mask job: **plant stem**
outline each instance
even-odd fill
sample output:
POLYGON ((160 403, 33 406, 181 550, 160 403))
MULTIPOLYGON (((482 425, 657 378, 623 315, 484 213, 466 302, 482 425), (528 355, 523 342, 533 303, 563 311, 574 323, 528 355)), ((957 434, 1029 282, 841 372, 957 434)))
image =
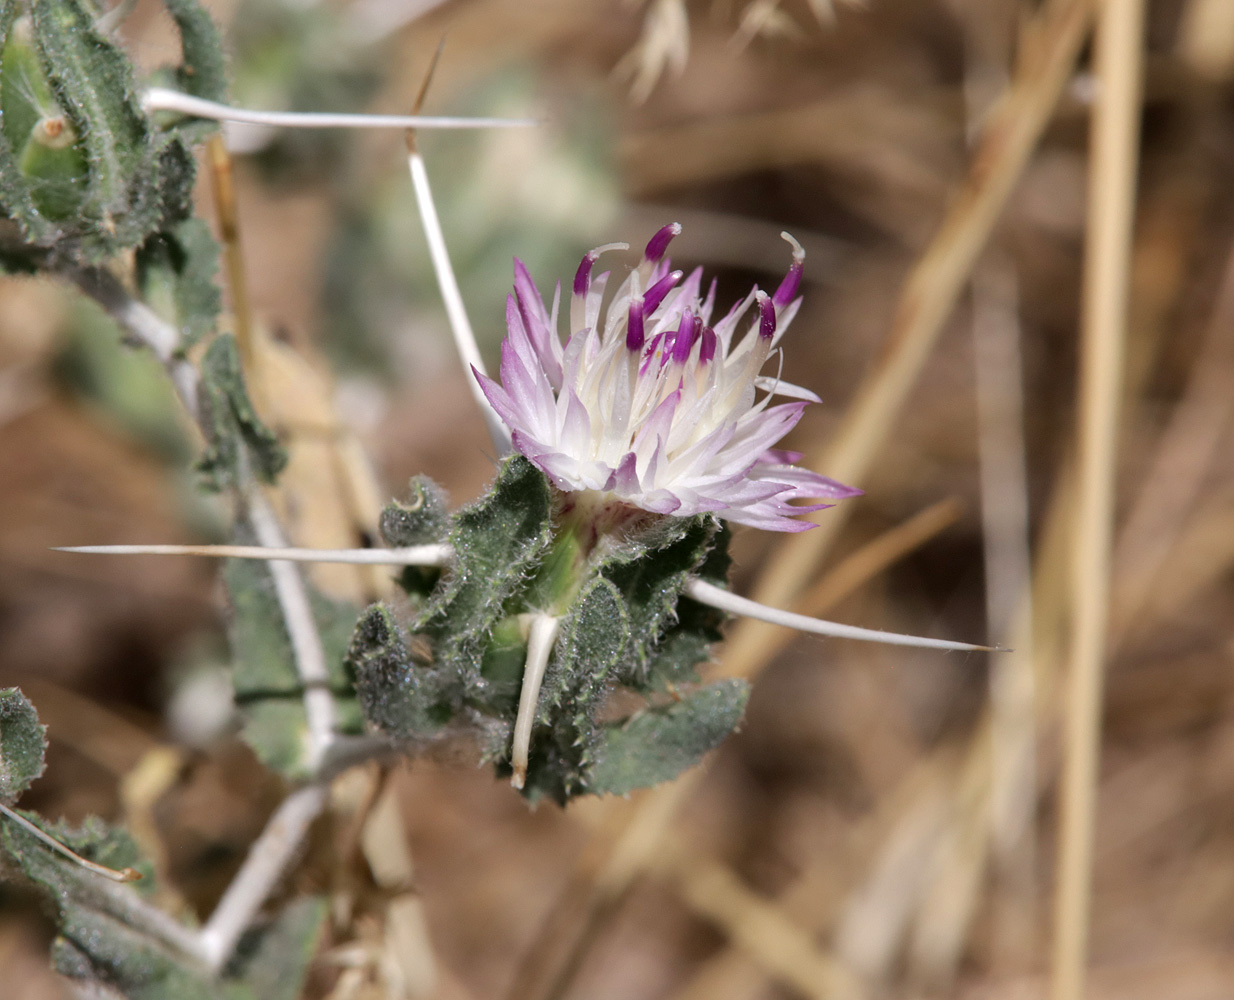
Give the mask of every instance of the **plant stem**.
POLYGON ((324 784, 314 783, 294 791, 280 805, 251 849, 243 865, 228 887, 200 934, 201 948, 207 963, 215 973, 222 972, 239 939, 285 872, 294 855, 298 852, 310 825, 323 812, 328 800, 328 789, 324 784))
MULTIPOLYGON (((329 748, 335 734, 336 708, 329 686, 329 674, 324 650, 313 613, 306 585, 300 572, 290 561, 269 559, 269 567, 289 640, 297 673, 304 687, 303 700, 307 718, 310 742, 308 764, 311 770, 316 770, 329 748)), ((286 548, 284 534, 274 513, 256 487, 250 487, 244 499, 260 547, 286 548)))
POLYGON ((93 268, 72 272, 69 276, 82 292, 97 302, 116 322, 127 335, 149 349, 164 366, 184 407, 194 421, 198 421, 198 372, 190 362, 178 354, 182 343, 179 332, 143 303, 132 297, 110 273, 101 269, 93 268))
POLYGON ((1109 569, 1114 503, 1118 412, 1121 390, 1137 167, 1144 36, 1144 0, 1105 0, 1097 33, 1096 57, 1098 92, 1092 123, 1092 152, 1089 167, 1089 212, 1085 267, 1079 418, 1079 502, 1073 535, 1072 596, 1074 611, 1066 717, 1059 857, 1051 983, 1053 1000, 1078 1000, 1084 995, 1091 896, 1093 835, 1101 735, 1102 692, 1108 612, 1109 569))

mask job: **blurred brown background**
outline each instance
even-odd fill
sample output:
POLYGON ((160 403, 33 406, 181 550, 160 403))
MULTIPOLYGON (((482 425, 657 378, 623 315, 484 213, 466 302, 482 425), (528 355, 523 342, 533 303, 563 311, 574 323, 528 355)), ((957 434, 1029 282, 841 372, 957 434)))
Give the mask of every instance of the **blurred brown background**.
MULTIPOLYGON (((1031 59, 1058 40, 1037 30, 1060 4, 978 0, 784 1, 375 0, 210 2, 232 39, 235 104, 275 108, 405 111, 443 32, 449 39, 425 111, 543 116, 538 130, 422 138, 445 229, 483 349, 495 358, 514 253, 546 292, 596 243, 643 240, 669 220, 686 225, 673 259, 718 274, 722 301, 777 280, 787 263, 786 228, 808 249, 805 304, 786 342, 786 375, 824 396, 785 444, 820 455, 902 324, 906 277, 937 287, 941 231, 973 224, 961 192, 1011 168, 1015 185, 964 290, 870 458, 838 537, 807 569, 798 608, 857 625, 1015 646, 1000 659, 759 633, 717 669, 759 674, 745 725, 679 793, 529 810, 507 786, 467 760, 413 761, 389 775, 393 817, 364 829, 415 863, 398 921, 348 830, 357 801, 376 795, 373 773, 339 790, 336 824, 323 826, 290 887, 335 892, 335 925, 310 982, 312 996, 486 998, 1036 997, 1046 995, 1063 667, 1073 601, 1066 584, 1074 476, 1077 349, 1092 77, 1084 49, 1024 170, 972 155, 983 126, 1023 112, 999 95, 1041 93, 1031 59)), ((1234 9, 1229 0, 1157 0, 1149 5, 1142 145, 1119 465, 1110 641, 1093 897, 1092 997, 1234 997, 1234 480, 1229 419, 1234 393, 1234 9)), ((230 733, 215 567, 206 560, 65 556, 50 545, 221 539, 228 512, 192 491, 194 442, 154 369, 121 349, 106 322, 58 286, 0 280, 0 685, 22 685, 51 729, 47 774, 21 802, 50 816, 127 820, 162 861, 170 904, 206 914, 281 793, 230 733)), ((452 349, 414 211, 398 134, 278 134, 232 131, 249 293, 269 344, 256 391, 295 455, 281 505, 301 545, 356 545, 412 473, 432 475, 461 503, 479 494, 493 469, 491 451, 452 349)), ((51 932, 19 893, 0 888, 0 994, 26 999, 58 996, 43 957, 51 932)), ((735 588, 768 592, 798 539, 737 531, 735 588)), ((140 64, 157 66, 173 41, 164 15, 142 0, 123 30, 140 64)), ((387 587, 382 575, 323 569, 317 582, 359 601, 387 587)), ((214 219, 208 177, 201 175, 200 211, 214 219)))

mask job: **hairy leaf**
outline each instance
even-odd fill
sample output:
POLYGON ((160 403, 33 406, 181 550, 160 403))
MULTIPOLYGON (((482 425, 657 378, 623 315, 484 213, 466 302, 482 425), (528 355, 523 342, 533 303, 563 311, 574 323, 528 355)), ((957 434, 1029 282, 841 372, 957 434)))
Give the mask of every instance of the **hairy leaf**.
POLYGON ((422 666, 414 663, 403 631, 385 605, 377 604, 370 607, 359 618, 347 654, 347 663, 354 675, 357 692, 365 717, 384 734, 402 740, 433 733, 449 720, 434 712, 436 699, 430 689, 433 677, 422 666))
POLYGON ((546 676, 541 696, 524 794, 533 801, 543 795, 562 803, 586 790, 588 769, 600 734, 594 717, 612 683, 612 671, 627 658, 632 641, 630 613, 618 589, 604 577, 596 577, 584 588, 563 621, 552 665, 546 676))
POLYGON ((141 858, 131 837, 93 817, 80 828, 49 823, 32 813, 23 813, 25 818, 86 859, 114 868, 134 867, 146 876, 131 886, 118 884, 87 870, 52 849, 7 817, 0 819, 0 845, 19 870, 41 891, 55 915, 59 935, 51 948, 54 968, 93 994, 118 994, 130 1000, 294 1000, 299 996, 327 909, 320 898, 305 898, 290 905, 271 922, 246 932, 222 977, 212 976, 196 960, 169 943, 167 929, 175 930, 175 919, 152 908, 143 898, 154 890, 149 863, 141 858))
POLYGON ((436 669, 441 672, 452 702, 459 708, 466 699, 483 699, 486 686, 480 667, 495 626, 505 615, 505 605, 532 576, 550 541, 552 500, 545 476, 523 457, 517 456, 505 461, 489 494, 457 513, 449 539, 455 551, 455 566, 443 576, 414 630, 427 636, 432 643, 436 669))
POLYGON ((688 576, 702 565, 714 547, 719 523, 709 515, 687 519, 667 519, 644 534, 631 540, 599 565, 598 572, 610 580, 622 595, 629 611, 632 642, 629 661, 621 679, 637 689, 649 690, 657 686, 651 670, 654 650, 675 623, 681 592, 688 576))
POLYGON ((704 754, 719 745, 738 725, 748 699, 749 687, 743 680, 727 680, 708 685, 674 703, 644 711, 623 722, 607 726, 596 750, 597 760, 588 773, 588 791, 597 794, 622 794, 670 780, 699 762, 704 754))
POLYGON ((450 528, 450 519, 445 496, 441 488, 426 476, 414 476, 409 483, 409 495, 406 501, 391 501, 382 511, 379 524, 380 532, 386 544, 392 547, 403 547, 441 542, 446 538, 450 528))
POLYGON ((187 347, 212 330, 220 310, 221 297, 214 280, 218 262, 218 247, 205 223, 198 219, 188 219, 166 231, 154 234, 137 250, 136 261, 137 284, 143 300, 180 332, 182 344, 187 347))
POLYGON ((223 334, 211 344, 202 362, 201 375, 203 422, 208 440, 207 449, 197 465, 207 488, 218 492, 236 486, 243 480, 242 463, 247 456, 257 474, 266 482, 273 482, 286 465, 287 455, 273 432, 263 423, 253 407, 244 382, 239 354, 233 336, 223 334))
MULTIPOLYGON (((307 719, 303 705, 303 689, 268 565, 259 561, 229 559, 223 573, 231 607, 229 631, 233 655, 233 687, 244 718, 243 736, 264 764, 293 779, 307 776, 309 743, 307 719)), ((362 732, 362 723, 344 661, 356 614, 352 606, 309 593, 329 668, 331 689, 337 701, 340 732, 362 732)))
POLYGON ((45 727, 40 724, 34 707, 18 688, 0 689, 0 803, 10 805, 43 773, 46 745, 45 727))

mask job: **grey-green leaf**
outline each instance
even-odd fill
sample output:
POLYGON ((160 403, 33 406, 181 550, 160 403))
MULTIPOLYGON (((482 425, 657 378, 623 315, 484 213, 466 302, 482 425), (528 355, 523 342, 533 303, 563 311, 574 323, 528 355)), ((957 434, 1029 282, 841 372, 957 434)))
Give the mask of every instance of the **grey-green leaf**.
POLYGON ((261 420, 253 406, 244 381, 238 349, 232 336, 224 335, 215 339, 207 351, 202 363, 201 374, 203 421, 208 440, 207 449, 197 465, 207 487, 218 492, 237 485, 242 481, 242 464, 246 455, 258 477, 272 483, 286 465, 287 455, 274 433, 261 420))
POLYGON ((450 539, 455 555, 454 567, 439 584, 415 629, 431 639, 436 663, 453 687, 456 701, 483 697, 485 684, 481 672, 482 660, 496 623, 503 617, 505 604, 532 575, 550 542, 552 501, 546 477, 521 455, 506 460, 490 493, 456 514, 450 539))
MULTIPOLYGON (((269 567, 261 561, 228 560, 223 574, 231 607, 229 630, 233 656, 233 686, 244 720, 243 736, 264 764, 295 780, 308 776, 308 726, 303 703, 303 687, 297 671, 269 567)), ((340 732, 360 733, 362 721, 354 707, 355 694, 343 663, 357 612, 348 604, 331 601, 310 590, 310 597, 330 672, 331 690, 337 701, 340 732)), ((252 541, 241 533, 239 541, 252 541)))
POLYGON ((409 483, 409 495, 406 501, 391 501, 383 510, 380 517, 379 528, 384 541, 391 547, 401 547, 441 542, 449 532, 450 520, 445 495, 441 488, 427 476, 414 476, 409 483))
MULTIPOLYGON (((235 956, 226 971, 228 978, 243 985, 245 997, 250 995, 258 1000, 298 1000, 302 992, 309 963, 316 951, 328 910, 326 902, 322 897, 308 897, 289 904, 270 925, 249 931, 241 940, 235 956)), ((240 1000, 233 991, 228 1000, 240 1000)))
POLYGON ((624 722, 608 726, 596 751, 597 760, 588 773, 588 791, 598 794, 622 794, 670 780, 699 762, 707 752, 719 745, 739 724, 748 698, 749 686, 741 680, 725 680, 708 685, 673 703, 639 713, 624 722))
POLYGON ((18 688, 0 689, 0 803, 10 805, 43 773, 46 745, 45 727, 40 724, 34 707, 18 688))
POLYGON ((432 676, 413 662, 404 633, 385 604, 376 604, 367 609, 358 620, 347 655, 347 663, 354 674, 356 687, 362 709, 367 720, 383 733, 395 739, 405 740, 434 733, 447 720, 434 714, 436 698, 430 688, 432 676))
POLYGON ((89 175, 81 211, 82 259, 93 262, 140 241, 158 224, 161 214, 156 151, 146 120, 137 103, 131 66, 125 53, 95 29, 95 12, 81 0, 30 0, 35 38, 54 93, 84 143, 89 166, 89 175))
POLYGON ((136 252, 136 270, 138 288, 145 303, 179 330, 182 344, 187 347, 213 330, 221 305, 220 293, 215 281, 219 251, 207 225, 199 219, 187 219, 165 231, 152 235, 136 252))
POLYGON ((294 1000, 300 995, 327 910, 320 897, 295 901, 269 923, 246 932, 224 975, 216 978, 196 961, 168 944, 165 929, 175 918, 157 913, 140 898, 153 890, 149 863, 140 858, 132 838, 92 817, 79 829, 48 823, 33 813, 23 813, 26 818, 82 856, 112 868, 135 867, 147 876, 134 886, 119 885, 85 869, 51 849, 13 821, 0 818, 0 844, 28 879, 44 894, 56 916, 59 935, 52 947, 52 964, 58 972, 87 988, 91 995, 120 995, 129 1000, 294 1000))

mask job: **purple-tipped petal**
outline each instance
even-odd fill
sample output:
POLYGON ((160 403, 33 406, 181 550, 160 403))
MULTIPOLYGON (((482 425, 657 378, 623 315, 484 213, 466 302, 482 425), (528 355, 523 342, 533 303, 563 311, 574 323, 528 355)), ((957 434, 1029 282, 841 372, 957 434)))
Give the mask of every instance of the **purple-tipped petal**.
POLYGON ((653 313, 659 306, 668 293, 682 277, 682 271, 673 271, 652 285, 644 295, 645 310, 647 314, 653 313))
POLYGON ((801 282, 804 266, 805 252, 800 243, 787 232, 782 232, 781 237, 791 244, 793 249, 792 254, 792 262, 788 271, 773 296, 773 303, 778 311, 783 310, 796 296, 801 282))
POLYGON ((661 228, 651 239, 646 246, 645 259, 651 262, 658 262, 664 255, 670 242, 682 232, 682 226, 678 223, 672 223, 661 228))
POLYGON ((598 257, 598 253, 594 250, 584 255, 575 275, 573 283, 573 294, 577 296, 585 295, 590 284, 591 271, 598 257))
POLYGON ((703 327, 701 334, 701 342, 699 358, 700 363, 705 364, 709 363, 714 359, 718 343, 718 339, 714 330, 710 327, 703 327))
POLYGON ((769 341, 774 335, 776 327, 776 316, 774 303, 765 293, 759 292, 757 298, 760 316, 759 325, 759 338, 769 341))
POLYGON ((684 313, 674 339, 672 353, 672 359, 674 363, 684 365, 687 361, 701 323, 697 317, 690 313, 684 313))
POLYGON ((596 258, 613 244, 587 253, 574 276, 571 328, 563 346, 556 330, 558 296, 549 311, 521 261, 515 264, 515 290, 507 304, 508 335, 502 346, 501 384, 478 376, 486 397, 511 429, 515 449, 529 458, 563 491, 608 491, 624 503, 658 514, 685 518, 709 511, 730 521, 776 531, 805 531, 814 525, 800 517, 857 491, 796 465, 801 455, 772 448, 794 426, 813 394, 758 372, 798 307, 803 255, 795 242, 792 267, 773 295, 754 289, 713 327, 714 283, 708 292, 698 268, 683 283, 681 271, 672 271, 665 251, 680 227, 662 228, 648 245, 647 260, 612 297, 622 312, 605 315, 603 276, 592 277, 596 258), (750 307, 757 306, 756 337, 734 343, 737 326, 748 329, 750 307), (796 398, 796 402, 772 406, 757 391, 796 398))
POLYGON ((645 337, 644 324, 644 301, 636 299, 630 302, 626 340, 626 346, 629 351, 636 352, 642 349, 645 337))
POLYGON ((794 259, 789 269, 773 296, 773 303, 777 309, 782 309, 790 303, 796 296, 801 283, 804 267, 802 262, 794 259))

